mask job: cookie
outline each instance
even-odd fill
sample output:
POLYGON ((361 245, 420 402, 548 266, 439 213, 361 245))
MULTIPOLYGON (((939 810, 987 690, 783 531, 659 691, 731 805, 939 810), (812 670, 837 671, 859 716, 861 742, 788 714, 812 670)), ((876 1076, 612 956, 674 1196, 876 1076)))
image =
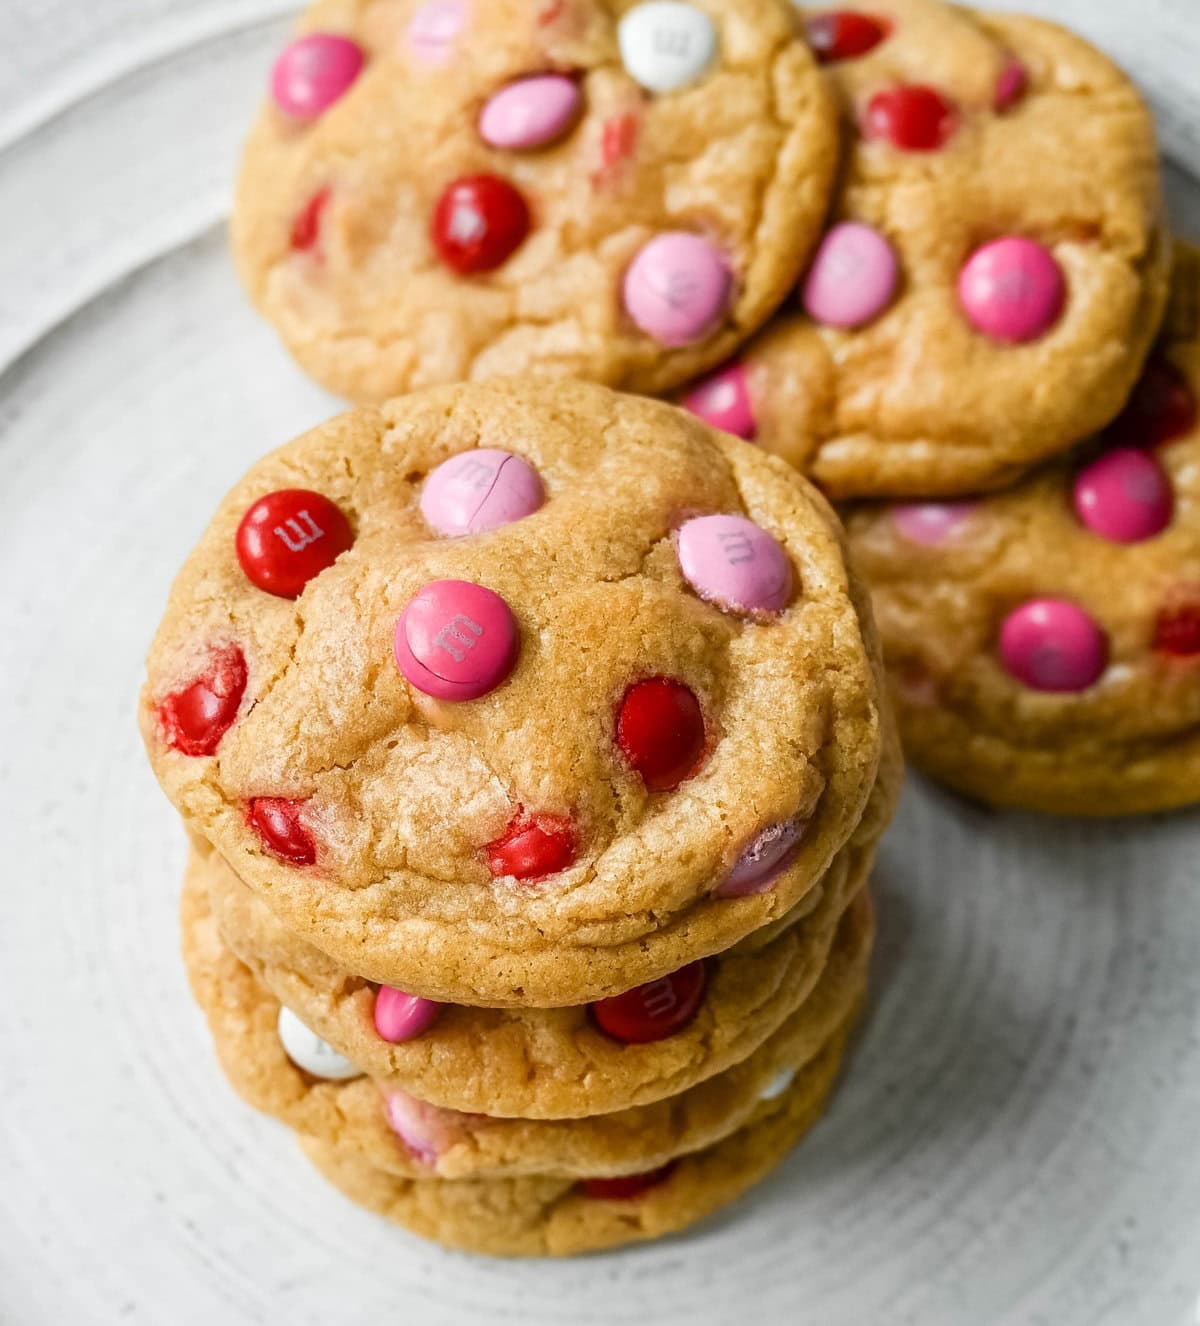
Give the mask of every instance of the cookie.
POLYGON ((1152 117, 1128 79, 1084 40, 1039 19, 972 14, 930 0, 872 5, 875 41, 851 24, 848 39, 829 15, 807 15, 808 28, 833 56, 827 67, 853 135, 829 227, 791 303, 737 359, 685 396, 689 406, 711 421, 789 459, 835 497, 952 496, 997 487, 1111 421, 1130 392, 1159 325, 1165 301, 1169 260, 1152 117))
MULTIPOLYGON (((887 719, 870 608, 845 560, 840 526, 821 496, 787 466, 667 405, 584 384, 510 381, 438 389, 333 420, 260 462, 227 497, 177 580, 150 656, 139 718, 153 767, 190 829, 213 844, 289 928, 362 977, 426 999, 494 1007, 574 1005, 607 998, 668 975, 782 919, 818 881, 861 822, 885 752, 887 719)), ((895 764, 885 759, 880 823, 895 802, 895 764)))
POLYGON ((307 1136, 333 1144, 340 1154, 402 1177, 514 1177, 531 1174, 601 1178, 645 1172, 718 1141, 749 1122, 760 1108, 787 1088, 797 1072, 821 1051, 863 996, 873 932, 870 902, 862 889, 846 912, 828 960, 812 993, 775 1033, 741 1063, 679 1094, 650 1105, 573 1120, 506 1119, 442 1109, 364 1075, 275 999, 225 945, 210 911, 202 873, 192 866, 185 886, 182 910, 185 956, 192 988, 209 1022, 217 1054, 233 1086, 248 1103, 307 1136))
POLYGON ((929 774, 987 803, 1081 815, 1120 815, 1162 810, 1200 801, 1200 440, 1196 404, 1200 383, 1200 249, 1181 245, 1164 336, 1125 410, 1108 430, 1070 457, 1046 466, 1011 490, 979 500, 862 507, 847 517, 853 544, 873 588, 906 751, 929 774))
POLYGON ((565 1256, 664 1236, 686 1228, 740 1197, 775 1168, 819 1119, 834 1085, 849 1029, 848 1024, 802 1069, 782 1095, 764 1105, 751 1123, 710 1147, 684 1156, 652 1173, 609 1180, 576 1181, 547 1177, 482 1180, 404 1179, 342 1154, 330 1144, 301 1137, 302 1148, 321 1173, 350 1199, 420 1235, 450 1247, 497 1256, 565 1256))
POLYGON ((245 150, 232 230, 233 246, 245 289, 305 370, 338 395, 372 403, 423 386, 523 373, 588 379, 633 390, 664 392, 723 359, 766 320, 794 283, 821 230, 839 154, 837 110, 784 0, 318 0, 302 18, 302 35, 282 52, 272 74, 271 93, 245 150))
POLYGON ((609 1001, 552 1009, 490 1009, 467 1005, 431 1004, 433 1016, 424 1027, 391 1027, 387 991, 361 979, 289 934, 217 858, 195 856, 190 874, 207 893, 221 938, 264 988, 339 1053, 388 1086, 449 1110, 502 1117, 567 1118, 609 1112, 672 1097, 744 1060, 774 1034, 809 997, 829 961, 844 913, 864 887, 874 853, 846 848, 813 895, 814 909, 760 947, 739 946, 609 1001))

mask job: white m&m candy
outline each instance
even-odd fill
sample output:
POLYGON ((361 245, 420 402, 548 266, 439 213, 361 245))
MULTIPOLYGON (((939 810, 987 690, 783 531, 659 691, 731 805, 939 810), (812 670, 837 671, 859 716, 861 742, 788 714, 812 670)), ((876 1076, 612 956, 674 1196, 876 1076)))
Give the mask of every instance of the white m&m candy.
POLYGON ((281 1007, 278 1022, 278 1037, 290 1060, 299 1068, 314 1077, 338 1081, 347 1080, 361 1075, 358 1068, 312 1031, 289 1008, 281 1007))
POLYGON ((716 57, 718 42, 716 27, 710 16, 694 6, 677 0, 650 0, 629 11, 619 23, 618 35, 621 57, 626 70, 639 85, 653 93, 667 93, 677 90, 698 79, 710 66, 716 57))
POLYGON ((797 1072, 793 1069, 782 1070, 773 1077, 761 1091, 759 1097, 760 1101, 771 1101, 779 1098, 791 1087, 797 1072))

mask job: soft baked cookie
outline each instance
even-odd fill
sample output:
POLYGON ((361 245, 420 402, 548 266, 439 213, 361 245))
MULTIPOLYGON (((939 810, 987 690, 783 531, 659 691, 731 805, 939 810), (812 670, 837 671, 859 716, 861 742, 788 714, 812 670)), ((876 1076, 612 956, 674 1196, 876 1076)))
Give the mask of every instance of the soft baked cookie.
POLYGON ((853 135, 831 224, 790 306, 731 363, 685 398, 702 417, 789 459, 835 497, 955 495, 999 486, 1113 419, 1132 387, 1156 332, 1165 302, 1169 247, 1164 226, 1152 116, 1122 72, 1080 38, 1038 19, 970 14, 932 0, 871 5, 875 20, 809 13, 808 30, 825 58, 853 135))
POLYGON ((219 1058, 233 1086, 248 1103, 306 1135, 335 1144, 339 1153, 403 1177, 512 1177, 529 1174, 606 1177, 644 1172, 713 1143, 749 1122, 762 1105, 785 1091, 798 1071, 818 1054, 863 997, 873 933, 871 905, 862 889, 845 914, 828 962, 810 996, 764 1044, 739 1064, 681 1094, 649 1105, 568 1121, 505 1119, 439 1108, 364 1075, 275 999, 224 944, 210 910, 201 872, 191 868, 182 903, 183 945, 192 989, 207 1018, 219 1058))
POLYGON ((810 894, 814 909, 762 946, 750 946, 755 936, 711 959, 695 962, 613 999, 554 1009, 498 1009, 434 1003, 364 981, 290 934, 215 856, 194 858, 191 874, 207 892, 221 938, 261 985, 339 1053, 382 1082, 443 1108, 498 1117, 569 1118, 617 1110, 673 1096, 739 1063, 765 1043, 808 998, 828 964, 845 911, 863 891, 873 851, 847 848, 841 852, 820 886, 810 894))
POLYGON ((520 373, 574 376, 648 392, 668 390, 723 359, 765 321, 795 281, 821 230, 839 153, 837 109, 782 0, 317 0, 273 70, 271 94, 246 148, 233 223, 233 245, 246 289, 306 371, 339 395, 375 402, 420 386, 520 373))
MULTIPOLYGON (((149 660, 139 719, 156 774, 190 829, 212 843, 290 928, 365 978, 432 999, 499 1006, 580 1004, 660 978, 787 916, 859 826, 885 751, 886 711, 870 609, 844 559, 841 527, 821 496, 781 461, 717 433, 674 407, 584 384, 502 381, 435 390, 337 418, 263 460, 228 495, 176 582, 149 660)), ((891 811, 897 772, 888 757, 879 822, 891 811)))
POLYGON ((1117 815, 1159 810, 1200 801, 1200 434, 1195 406, 1200 383, 1200 249, 1181 247, 1165 335, 1124 412, 1102 436, 1070 458, 1047 466, 1008 492, 977 501, 866 507, 848 516, 852 542, 873 589, 906 750, 920 767, 952 786, 991 803, 1082 815, 1117 815))
POLYGON ((332 1144, 301 1137, 302 1148, 324 1176, 352 1200, 422 1236, 454 1248, 497 1256, 565 1256, 659 1237, 682 1230, 738 1198, 768 1174, 819 1119, 836 1079, 852 1018, 774 1101, 764 1102, 750 1123, 712 1146, 684 1156, 655 1171, 641 1175, 581 1181, 544 1177, 480 1180, 404 1179, 342 1154, 332 1144))

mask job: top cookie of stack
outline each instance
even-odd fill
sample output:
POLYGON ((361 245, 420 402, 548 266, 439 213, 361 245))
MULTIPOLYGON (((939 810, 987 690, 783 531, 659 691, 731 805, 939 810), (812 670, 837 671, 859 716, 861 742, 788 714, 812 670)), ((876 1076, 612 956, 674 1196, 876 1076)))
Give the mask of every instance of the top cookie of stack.
POLYGON ((246 149, 233 227, 234 247, 246 288, 306 370, 334 391, 359 401, 377 401, 426 385, 521 373, 575 376, 646 393, 667 391, 718 363, 764 323, 794 285, 821 230, 836 168, 839 129, 833 98, 784 0, 317 0, 274 68, 270 96, 246 149))
POLYGON ((583 384, 500 383, 436 390, 336 419, 257 464, 227 498, 178 578, 150 657, 140 721, 156 774, 193 832, 215 845, 237 874, 299 936, 365 978, 432 999, 493 1006, 583 1004, 665 975, 789 917, 855 835, 873 843, 895 800, 874 637, 863 595, 845 563, 839 525, 818 494, 784 464, 667 406, 583 384))

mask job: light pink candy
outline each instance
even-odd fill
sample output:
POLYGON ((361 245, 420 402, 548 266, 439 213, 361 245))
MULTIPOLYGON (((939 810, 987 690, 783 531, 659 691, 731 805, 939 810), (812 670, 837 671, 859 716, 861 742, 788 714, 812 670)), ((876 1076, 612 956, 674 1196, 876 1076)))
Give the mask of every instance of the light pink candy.
POLYGON ((712 515, 689 520, 679 529, 676 542, 678 559, 683 576, 700 597, 727 611, 738 613, 776 613, 785 608, 791 595, 793 574, 791 562, 778 541, 750 520, 735 515, 712 515))
POLYGON ((582 93, 574 80, 560 75, 542 75, 522 79, 510 84, 493 95, 484 106, 479 119, 479 132, 484 141, 497 149, 528 150, 547 145, 561 138, 573 125, 579 113, 582 93))
POLYGON ((1027 71, 1020 61, 1013 57, 1006 64, 997 78, 994 96, 994 107, 999 113, 1008 110, 1024 95, 1028 82, 1027 71))
POLYGON ((1044 246, 1028 239, 1011 236, 985 244, 974 252, 961 269, 958 282, 959 302, 967 318, 977 330, 994 339, 1011 343, 1029 342, 1045 334, 1059 318, 1066 299, 1066 284, 1062 270, 1053 256, 1044 246))
POLYGON ((440 1005, 430 1000, 405 993, 391 987, 383 986, 377 991, 374 1007, 374 1026, 381 1039, 392 1044, 397 1044, 416 1038, 430 1027, 440 1012, 440 1005))
POLYGON ((767 892, 791 862, 796 848, 802 839, 808 824, 808 818, 799 817, 768 826, 743 850, 727 878, 715 891, 717 897, 727 898, 749 896, 767 892))
POLYGON ((392 1090, 385 1095, 385 1113, 390 1127, 416 1159, 431 1167, 435 1166, 440 1153, 439 1134, 442 1130, 438 1127, 440 1111, 435 1107, 402 1091, 392 1090))
POLYGON ((459 580, 441 580, 425 585, 410 601, 397 623, 394 638, 394 655, 401 674, 417 689, 438 699, 462 701, 476 699, 501 685, 514 665, 518 646, 517 625, 503 598, 483 586, 459 580))
POLYGON ((918 546, 935 547, 960 536, 979 504, 972 502, 924 502, 897 504, 890 509, 893 523, 904 538, 918 546))
POLYGON ((272 71, 270 85, 273 98, 279 109, 292 118, 305 121, 317 118, 346 93, 361 73, 364 62, 363 51, 354 41, 336 34, 314 33, 295 40, 287 46, 277 59, 272 71))
POLYGON ((452 59, 457 39, 465 27, 468 19, 467 6, 459 0, 428 0, 413 13, 407 29, 407 43, 412 54, 421 62, 431 67, 442 67, 452 59))
POLYGON ((1088 688, 1098 680, 1107 665, 1108 641, 1092 617, 1070 601, 1052 599, 1041 599, 1027 602, 1009 614, 1001 628, 999 647, 1004 666, 1011 675, 1031 689, 1050 692, 1077 692, 1088 688))
POLYGON ((521 519, 538 510, 544 504, 544 489, 537 471, 523 458, 499 449, 482 448, 453 457, 435 468, 428 476, 421 493, 420 508, 429 525, 440 534, 450 537, 487 532, 521 519))
POLYGON ((899 269, 895 252, 887 239, 871 227, 856 222, 844 222, 833 227, 822 240, 804 283, 802 297, 804 308, 813 319, 823 324, 843 329, 852 329, 870 322, 888 307, 895 295, 899 277, 899 269))
POLYGON ((727 366, 700 383, 683 401, 685 408, 712 426, 747 440, 754 438, 757 429, 746 368, 739 362, 727 366))
POLYGON ((656 236, 639 251, 624 276, 623 297, 626 310, 639 328, 666 347, 681 347, 702 338, 719 323, 727 308, 732 290, 732 278, 725 261, 715 245, 703 237, 687 232, 669 232, 656 236))
POLYGON ((1074 507, 1079 518, 1088 528, 1101 537, 1116 543, 1134 543, 1156 536, 1170 523, 1173 509, 1173 494, 1169 479, 1156 459, 1144 452, 1130 448, 1116 448, 1090 464, 1077 475, 1073 490, 1074 507))

